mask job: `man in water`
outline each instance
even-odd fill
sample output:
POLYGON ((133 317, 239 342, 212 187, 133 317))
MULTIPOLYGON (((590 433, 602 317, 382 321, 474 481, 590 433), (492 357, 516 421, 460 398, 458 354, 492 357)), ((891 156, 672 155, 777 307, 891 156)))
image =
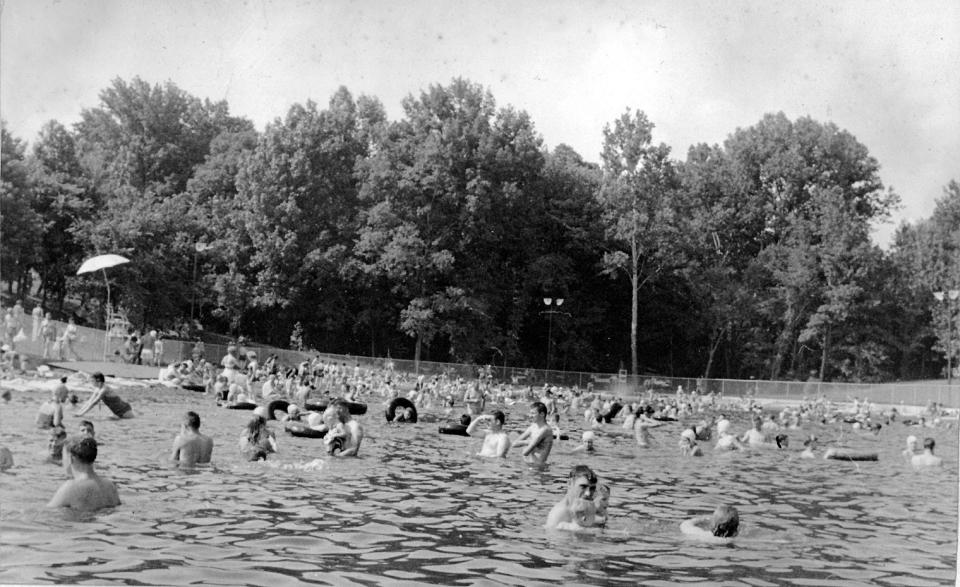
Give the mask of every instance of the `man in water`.
POLYGON ((94 391, 93 395, 89 398, 82 408, 74 414, 81 417, 101 401, 109 408, 117 418, 133 418, 133 412, 130 405, 114 393, 110 388, 105 385, 105 379, 103 373, 97 372, 92 375, 94 391))
POLYGON ((198 414, 192 411, 188 411, 182 424, 181 431, 174 441, 171 460, 177 461, 182 465, 190 466, 200 463, 210 463, 213 447, 213 439, 199 432, 200 424, 200 418, 198 414))
POLYGON ((532 424, 517 438, 513 445, 527 444, 521 454, 528 463, 539 465, 545 464, 552 448, 553 440, 553 432, 546 420, 547 410, 545 405, 539 401, 531 404, 530 416, 533 420, 532 424))
POLYGON ((588 466, 576 464, 570 472, 565 496, 553 507, 548 516, 546 523, 547 529, 569 529, 574 530, 594 526, 596 519, 596 505, 594 501, 594 496, 597 489, 597 478, 594 472, 588 466))
POLYGON ((505 415, 501 410, 496 410, 492 414, 486 415, 481 415, 472 420, 466 430, 468 435, 473 436, 480 422, 489 422, 490 429, 486 432, 482 446, 478 456, 487 457, 505 457, 511 445, 508 433, 503 428, 505 421, 505 415))
POLYGON ((923 446, 924 450, 922 454, 916 455, 912 457, 911 462, 914 467, 937 466, 942 466, 942 459, 934 455, 933 452, 935 445, 934 439, 929 437, 924 440, 923 446))
POLYGON ((340 457, 356 456, 364 435, 363 429, 359 423, 350 415, 348 408, 347 403, 341 399, 335 399, 328 407, 324 413, 324 421, 332 431, 338 423, 342 426, 343 434, 342 450, 334 455, 340 457))
POLYGON ((71 443, 68 451, 73 479, 63 484, 46 507, 68 507, 81 511, 90 511, 120 505, 120 500, 115 485, 110 481, 99 477, 94 470, 93 464, 97 456, 97 444, 95 440, 85 437, 71 443))
POLYGON ((469 415, 474 416, 482 413, 484 408, 485 398, 484 393, 480 390, 478 382, 474 382, 473 384, 469 385, 464 395, 463 400, 469 415))
POLYGON ((716 508, 712 516, 708 517, 703 516, 684 521, 681 525, 681 531, 685 534, 701 539, 730 538, 737 536, 739 528, 739 513, 733 506, 721 505, 716 508))
POLYGON ((758 417, 753 418, 753 428, 747 431, 740 437, 740 441, 750 446, 762 446, 766 441, 766 436, 762 430, 762 420, 758 417))

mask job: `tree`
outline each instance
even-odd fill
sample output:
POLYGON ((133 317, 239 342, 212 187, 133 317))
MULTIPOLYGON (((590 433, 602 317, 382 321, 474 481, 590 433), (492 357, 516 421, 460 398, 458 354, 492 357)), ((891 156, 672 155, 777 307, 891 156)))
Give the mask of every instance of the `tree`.
POLYGON ((638 325, 639 293, 644 285, 664 272, 675 268, 675 249, 672 244, 678 241, 677 212, 670 202, 677 186, 677 176, 666 145, 651 146, 653 125, 642 111, 628 111, 604 129, 604 144, 602 155, 604 175, 603 184, 598 197, 604 213, 608 239, 618 248, 604 254, 603 264, 607 272, 624 272, 629 279, 631 295, 631 372, 636 375, 638 371, 637 329, 638 325))
POLYGON ((35 209, 35 198, 25 159, 25 146, 21 140, 12 136, 7 130, 4 122, 0 128, 0 208, 4 212, 0 216, 0 233, 2 240, 0 251, 0 266, 2 279, 7 282, 8 291, 12 293, 14 283, 18 284, 16 295, 21 298, 27 293, 25 287, 29 270, 39 264, 41 252, 41 239, 44 228, 42 219, 35 209))

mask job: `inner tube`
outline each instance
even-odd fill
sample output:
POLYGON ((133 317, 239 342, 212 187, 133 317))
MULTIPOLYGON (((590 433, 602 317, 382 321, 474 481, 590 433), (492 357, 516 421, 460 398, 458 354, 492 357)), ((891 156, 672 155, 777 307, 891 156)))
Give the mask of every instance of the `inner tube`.
POLYGON ((674 417, 664 416, 655 416, 657 417, 652 417, 653 420, 664 422, 670 422, 677 421, 678 419, 674 417))
POLYGON ((853 461, 878 461, 878 453, 873 453, 857 452, 841 450, 833 450, 824 455, 826 459, 834 460, 853 461))
POLYGON ((285 427, 286 432, 293 436, 299 437, 316 438, 323 438, 327 431, 325 430, 317 430, 302 423, 294 422, 289 422, 285 427))
POLYGON ((252 410, 256 408, 257 404, 250 402, 238 402, 233 404, 225 406, 229 409, 240 410, 252 410))
POLYGON ((205 392, 206 390, 205 386, 196 384, 186 384, 181 386, 182 388, 189 391, 200 392, 205 392))
POLYGON ((284 412, 282 413, 287 413, 287 410, 290 404, 287 400, 278 399, 270 402, 267 407, 268 416, 267 420, 275 420, 276 418, 274 414, 278 410, 284 412))
POLYGON ((603 422, 610 423, 619 413, 623 407, 620 403, 613 403, 607 413, 603 414, 602 417, 603 422))
POLYGON ((467 426, 459 424, 449 424, 451 425, 443 426, 439 427, 439 434, 455 435, 464 436, 470 436, 467 433, 467 426))
POLYGON ((416 406, 408 399, 404 397, 397 397, 391 401, 385 412, 385 417, 388 422, 393 422, 398 409, 408 409, 412 410, 412 417, 409 419, 398 420, 401 422, 417 423, 418 417, 416 406))
POLYGON ((842 422, 851 424, 860 422, 861 421, 854 417, 845 417, 842 422))
MULTIPOLYGON (((347 403, 348 412, 352 415, 365 415, 367 411, 367 406, 365 403, 357 402, 348 402, 347 403)), ((304 409, 308 411, 322 412, 325 411, 328 406, 328 402, 314 402, 306 401, 304 409)))

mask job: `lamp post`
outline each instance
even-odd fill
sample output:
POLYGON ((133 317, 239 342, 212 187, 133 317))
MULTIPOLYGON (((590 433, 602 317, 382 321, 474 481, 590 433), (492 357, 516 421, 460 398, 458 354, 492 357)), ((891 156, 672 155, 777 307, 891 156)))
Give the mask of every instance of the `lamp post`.
POLYGON ((197 270, 198 258, 198 254, 212 248, 212 245, 202 241, 199 241, 195 243, 194 249, 193 280, 191 302, 190 323, 190 327, 193 328, 194 322, 194 311, 196 295, 197 270))
POLYGON ((953 326, 952 320, 954 303, 960 296, 960 290, 956 289, 952 289, 947 291, 938 291, 933 294, 935 298, 938 302, 945 302, 947 311, 947 335, 945 344, 947 360, 948 382, 948 386, 952 385, 952 375, 953 371, 952 364, 952 358, 953 326))
POLYGON ((546 370, 549 371, 551 366, 552 344, 552 315, 562 313, 558 310, 549 309, 553 307, 559 308, 565 302, 564 298, 552 298, 544 297, 543 302, 548 309, 541 313, 548 315, 548 338, 546 364, 546 370))

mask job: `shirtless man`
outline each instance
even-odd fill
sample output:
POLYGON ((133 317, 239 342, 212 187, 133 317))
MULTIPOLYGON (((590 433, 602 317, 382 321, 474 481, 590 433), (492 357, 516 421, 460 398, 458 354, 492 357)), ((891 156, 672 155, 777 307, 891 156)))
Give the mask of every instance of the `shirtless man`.
POLYGON ((545 405, 540 402, 533 402, 531 406, 530 416, 533 420, 532 424, 520 435, 514 443, 515 446, 527 444, 521 454, 528 463, 539 465, 544 465, 552 449, 553 439, 553 431, 546 421, 547 410, 545 405))
POLYGON ((934 439, 929 437, 924 440, 923 446, 924 450, 922 454, 916 455, 912 457, 911 462, 914 467, 935 466, 942 466, 942 459, 934 455, 933 452, 935 445, 934 439))
POLYGON ((84 437, 70 444, 68 452, 71 461, 70 466, 74 478, 61 486, 46 507, 68 507, 81 511, 89 511, 121 505, 116 487, 111 481, 99 477, 94 470, 93 464, 97 456, 97 444, 95 440, 84 437))
POLYGON ((200 463, 210 463, 213 447, 213 439, 199 432, 200 424, 200 416, 192 411, 188 411, 182 424, 181 432, 174 440, 171 460, 177 461, 182 465, 190 466, 200 463))
POLYGON ((488 457, 505 457, 511 445, 511 442, 508 434, 503 428, 505 421, 505 416, 502 411, 496 410, 492 414, 486 415, 481 415, 473 419, 466 430, 468 435, 474 436, 480 422, 489 422, 490 429, 485 433, 483 444, 477 456, 488 457))
POLYGON ((584 465, 576 465, 570 472, 565 496, 553 507, 548 516, 546 523, 547 529, 557 529, 576 530, 593 526, 596 520, 596 505, 594 501, 594 495, 597 489, 597 478, 594 472, 588 467, 584 465))
POLYGON ((328 407, 324 413, 323 420, 331 430, 341 424, 344 434, 342 446, 342 450, 334 455, 340 457, 356 456, 364 435, 363 429, 357 421, 350 414, 346 402, 340 399, 335 399, 328 407))
POLYGON ((755 417, 753 421, 754 428, 746 431, 739 439, 741 442, 754 447, 763 445, 766 441, 766 436, 762 430, 762 421, 759 417, 755 417))
POLYGON ((478 382, 474 382, 473 384, 469 385, 464 395, 463 401, 467 409, 468 414, 472 417, 481 414, 484 408, 484 393, 480 390, 478 382))

